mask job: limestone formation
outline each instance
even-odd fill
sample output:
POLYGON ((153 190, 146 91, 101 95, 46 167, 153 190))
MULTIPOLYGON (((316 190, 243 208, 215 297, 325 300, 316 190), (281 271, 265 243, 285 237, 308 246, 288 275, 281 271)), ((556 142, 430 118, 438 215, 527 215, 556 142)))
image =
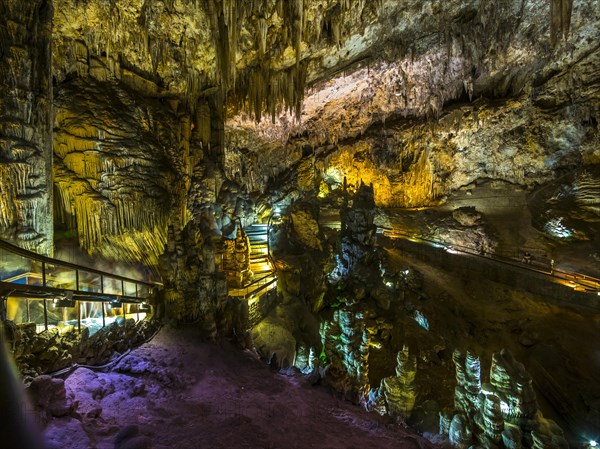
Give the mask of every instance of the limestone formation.
POLYGON ((483 448, 494 449, 502 445, 508 449, 530 445, 539 448, 568 448, 561 429, 553 421, 545 419, 539 411, 531 379, 521 363, 517 362, 508 350, 504 349, 493 354, 489 378, 491 383, 482 383, 479 359, 471 353, 463 354, 459 351, 454 351, 453 358, 456 368, 457 386, 455 392, 455 413, 449 426, 450 413, 440 413, 440 432, 448 434, 451 444, 455 447, 467 447, 474 437, 483 448))
POLYGON ((456 377, 457 385, 455 391, 455 408, 468 417, 473 417, 480 408, 481 404, 479 394, 481 390, 481 374, 479 358, 471 352, 467 351, 466 355, 458 350, 454 350, 453 359, 456 369, 456 377))
POLYGON ((362 312, 351 306, 347 306, 334 311, 332 322, 326 322, 321 328, 321 336, 324 342, 324 355, 330 364, 326 378, 327 382, 343 393, 356 400, 366 400, 369 392, 368 369, 368 362, 370 337, 365 327, 365 318, 362 312))
POLYGON ((388 413, 394 416, 399 416, 406 420, 410 416, 415 404, 416 398, 416 391, 414 381, 417 369, 416 356, 409 354, 409 348, 405 345, 402 350, 397 355, 396 376, 382 379, 380 389, 384 395, 388 413))
POLYGON ((3 2, 0 24, 1 45, 0 50, 0 125, 0 238, 11 241, 27 249, 51 256, 53 249, 52 188, 52 104, 53 100, 52 83, 52 34, 53 6, 51 1, 43 0, 24 2, 3 2))
POLYGON ((497 395, 504 404, 502 407, 502 413, 505 420, 515 424, 520 424, 527 420, 533 419, 537 411, 537 401, 533 390, 531 378, 521 363, 517 362, 509 351, 503 350, 493 355, 490 373, 490 382, 493 387, 497 395))
POLYGON ((335 275, 337 277, 346 277, 356 269, 368 266, 374 259, 373 247, 376 228, 374 224, 375 206, 373 198, 373 187, 361 183, 357 188, 356 192, 352 198, 353 203, 349 204, 347 185, 344 189, 345 195, 345 202, 340 210, 341 232, 341 250, 337 257, 338 264, 335 275))
POLYGON ((248 237, 242 228, 238 228, 235 239, 223 240, 220 252, 222 256, 222 263, 220 269, 226 274, 228 283, 231 287, 240 288, 249 283, 252 273, 250 266, 250 245, 248 237))

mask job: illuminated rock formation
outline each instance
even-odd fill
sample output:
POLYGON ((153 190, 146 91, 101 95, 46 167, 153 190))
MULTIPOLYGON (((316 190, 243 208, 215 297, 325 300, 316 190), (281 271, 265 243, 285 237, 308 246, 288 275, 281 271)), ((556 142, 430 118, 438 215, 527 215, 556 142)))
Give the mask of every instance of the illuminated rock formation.
POLYGON ((409 348, 405 345, 397 356, 396 376, 382 379, 381 385, 380 389, 385 398, 388 413, 394 416, 399 416, 405 419, 409 417, 415 405, 416 395, 414 380, 417 369, 417 363, 415 355, 409 355, 409 348))
POLYGON ((448 434, 450 442, 454 447, 463 448, 470 446, 474 438, 484 448, 497 448, 501 443, 507 448, 518 448, 523 445, 540 448, 564 448, 568 447, 562 431, 553 421, 545 419, 539 410, 532 384, 531 378, 521 363, 517 362, 509 351, 504 349, 493 354, 490 376, 490 383, 482 383, 479 358, 468 352, 465 356, 456 350, 453 357, 456 368, 457 386, 455 392, 455 414, 448 428, 448 418, 447 414, 440 414, 440 431, 448 434))
POLYGON ((229 285, 240 288, 247 283, 252 275, 250 268, 250 246, 248 237, 242 229, 238 228, 235 239, 228 239, 223 241, 222 247, 219 251, 222 255, 222 262, 221 271, 225 272, 229 285))
POLYGON ((375 208, 373 197, 373 187, 361 183, 352 198, 350 206, 346 186, 344 187, 345 201, 340 210, 341 232, 341 248, 340 253, 337 257, 338 263, 334 276, 344 278, 360 267, 366 267, 375 260, 373 248, 376 228, 374 224, 375 208))
POLYGON ((52 189, 51 165, 52 161, 52 74, 51 57, 53 8, 51 1, 37 0, 28 2, 4 2, 0 22, 1 47, 0 52, 0 118, 0 237, 14 242, 27 249, 50 255, 53 250, 52 189))

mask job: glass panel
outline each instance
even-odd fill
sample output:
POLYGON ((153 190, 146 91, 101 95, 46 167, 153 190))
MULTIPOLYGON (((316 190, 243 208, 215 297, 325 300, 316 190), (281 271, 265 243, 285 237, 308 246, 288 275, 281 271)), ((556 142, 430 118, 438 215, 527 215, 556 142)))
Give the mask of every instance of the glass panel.
POLYGON ((121 303, 107 302, 106 305, 106 326, 116 321, 123 321, 123 306, 121 303))
POLYGON ((63 289, 72 290, 76 290, 76 270, 74 269, 57 265, 54 271, 52 281, 54 287, 63 289))
MULTIPOLYGON (((45 286, 50 287, 56 287, 57 283, 58 266, 54 264, 46 263, 44 266, 45 278, 46 282, 45 286)), ((42 274, 42 280, 43 278, 43 273, 40 271, 42 274)), ((43 283, 38 284, 43 286, 43 283)))
POLYGON ((138 297, 141 298, 148 298, 150 294, 150 287, 144 284, 138 284, 138 297))
POLYGON ((137 289, 136 287, 136 283, 132 282, 124 282, 124 294, 127 296, 136 297, 136 293, 137 289))
POLYGON ((122 286, 121 281, 107 276, 104 276, 104 293, 119 295, 123 294, 122 293, 122 286))
POLYGON ((100 275, 98 274, 80 270, 79 273, 79 291, 97 292, 101 292, 100 275))
POLYGON ((78 326, 78 309, 77 302, 75 302, 74 306, 66 306, 58 300, 47 300, 48 326, 49 328, 53 327, 78 326))
POLYGON ((41 332, 45 329, 44 320, 44 299, 28 299, 28 303, 26 303, 26 307, 28 307, 29 311, 29 322, 36 322, 36 328, 37 332, 41 332))
POLYGON ((27 279, 30 277, 30 273, 34 271, 32 261, 27 258, 14 254, 0 247, 0 281, 11 282, 23 284, 27 284, 28 283, 27 279))
POLYGON ((80 301, 81 307, 81 325, 89 328, 89 334, 92 335, 100 329, 101 329, 103 325, 102 312, 102 302, 80 301))

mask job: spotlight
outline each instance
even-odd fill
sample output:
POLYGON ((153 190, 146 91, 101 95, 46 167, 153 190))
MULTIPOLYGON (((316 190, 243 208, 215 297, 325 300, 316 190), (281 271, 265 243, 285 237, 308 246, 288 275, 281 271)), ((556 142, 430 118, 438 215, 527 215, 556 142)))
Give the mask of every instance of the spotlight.
POLYGON ((597 442, 594 440, 590 440, 589 442, 589 446, 592 447, 597 447, 597 442))
POLYGON ((63 307, 72 308, 76 306, 76 301, 72 299, 73 295, 73 291, 69 291, 63 296, 54 298, 53 303, 54 307, 63 307))
POLYGON ((138 310, 141 312, 150 312, 151 308, 149 304, 145 303, 141 303, 140 305, 139 303, 138 310))
POLYGON ((54 298, 53 303, 54 307, 61 307, 72 308, 76 306, 76 301, 74 300, 69 299, 65 298, 54 298))

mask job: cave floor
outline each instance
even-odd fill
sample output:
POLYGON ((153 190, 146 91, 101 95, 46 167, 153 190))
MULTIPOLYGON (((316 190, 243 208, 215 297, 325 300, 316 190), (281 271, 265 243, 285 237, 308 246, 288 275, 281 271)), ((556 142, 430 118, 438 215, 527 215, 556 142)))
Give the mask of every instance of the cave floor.
POLYGON ((128 425, 137 425, 141 434, 150 438, 153 448, 311 448, 378 448, 397 447, 421 449, 432 445, 407 428, 375 413, 368 413, 331 393, 325 388, 313 385, 304 377, 297 374, 283 374, 272 370, 249 351, 242 351, 226 342, 220 345, 202 342, 193 330, 170 329, 164 328, 154 339, 131 352, 109 373, 96 373, 80 367, 65 380, 67 390, 79 403, 76 417, 54 418, 46 428, 45 435, 51 447, 112 449, 118 431, 128 425))

